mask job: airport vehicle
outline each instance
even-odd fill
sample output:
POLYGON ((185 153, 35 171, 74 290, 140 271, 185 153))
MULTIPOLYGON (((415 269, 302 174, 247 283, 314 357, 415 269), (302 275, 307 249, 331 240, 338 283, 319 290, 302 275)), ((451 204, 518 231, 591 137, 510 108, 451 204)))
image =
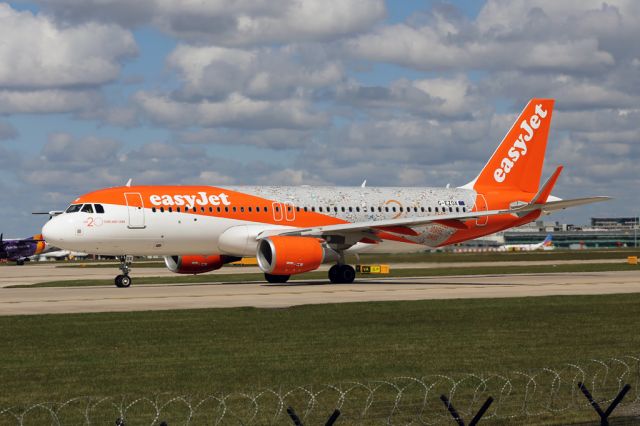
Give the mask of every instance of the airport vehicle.
POLYGON ((509 244, 503 245, 498 248, 498 251, 533 251, 542 249, 543 250, 554 250, 554 247, 552 239, 552 234, 548 234, 542 242, 534 244, 509 244))
POLYGON ((25 261, 28 261, 31 256, 42 253, 46 247, 45 241, 40 234, 34 236, 29 238, 19 239, 4 239, 2 234, 0 234, 0 259, 11 261, 15 261, 17 265, 24 265, 25 261))
POLYGON ((403 252, 423 250, 427 247, 439 247, 476 238, 530 222, 552 211, 605 200, 609 197, 595 197, 565 200, 552 196, 551 192, 562 170, 560 165, 543 186, 539 187, 554 100, 532 98, 478 176, 466 185, 456 188, 360 187, 327 187, 237 186, 224 188, 211 186, 130 186, 103 189, 77 197, 63 214, 55 215, 42 229, 46 241, 64 249, 119 256, 122 274, 115 278, 116 286, 127 287, 132 283, 129 274, 132 255, 163 255, 168 268, 173 272, 194 274, 215 270, 244 256, 256 256, 268 283, 284 283, 292 275, 314 270, 324 263, 334 263, 328 274, 332 283, 353 283, 356 270, 345 262, 345 254, 351 252, 403 252))

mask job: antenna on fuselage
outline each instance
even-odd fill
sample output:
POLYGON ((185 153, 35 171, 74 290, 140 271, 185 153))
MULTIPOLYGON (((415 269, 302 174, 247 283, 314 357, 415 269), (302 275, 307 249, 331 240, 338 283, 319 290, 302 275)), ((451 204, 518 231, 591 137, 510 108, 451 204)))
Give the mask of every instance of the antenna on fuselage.
POLYGON ((130 187, 132 183, 132 179, 130 177, 125 186, 128 187, 130 187))

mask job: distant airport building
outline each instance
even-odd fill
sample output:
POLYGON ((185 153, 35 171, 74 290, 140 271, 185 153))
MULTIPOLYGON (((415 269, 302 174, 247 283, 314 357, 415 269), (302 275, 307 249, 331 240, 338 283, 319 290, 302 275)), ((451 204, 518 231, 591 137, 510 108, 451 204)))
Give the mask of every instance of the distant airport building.
POLYGON ((624 217, 622 218, 591 218, 591 227, 611 230, 614 229, 634 229, 634 227, 638 225, 639 217, 624 217))
POLYGON ((591 218, 591 226, 578 226, 570 224, 566 224, 538 221, 527 226, 513 229, 503 234, 505 244, 532 244, 540 242, 549 232, 553 233, 553 243, 555 247, 564 249, 607 248, 637 247, 639 217, 626 217, 624 218, 591 218))
POLYGON ((534 244, 540 243, 551 232, 553 236, 553 244, 556 248, 565 249, 610 248, 638 247, 639 227, 640 219, 636 217, 624 217, 618 218, 611 217, 607 218, 592 218, 590 224, 586 226, 545 221, 538 221, 504 232, 495 234, 460 244, 451 249, 463 251, 471 251, 496 250, 503 245, 534 244))

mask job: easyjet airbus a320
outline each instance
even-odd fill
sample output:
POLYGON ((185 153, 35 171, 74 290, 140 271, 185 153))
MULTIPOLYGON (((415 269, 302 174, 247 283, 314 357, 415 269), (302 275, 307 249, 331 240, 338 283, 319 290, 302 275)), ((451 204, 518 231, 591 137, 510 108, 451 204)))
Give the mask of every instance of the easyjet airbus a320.
POLYGON ((323 263, 334 263, 328 273, 331 283, 349 283, 355 279, 355 268, 345 263, 345 253, 380 252, 408 252, 444 246, 468 240, 527 223, 553 211, 604 200, 609 197, 597 197, 563 200, 550 195, 562 169, 560 165, 544 185, 540 183, 554 100, 532 98, 479 175, 467 185, 457 188, 359 187, 317 187, 243 186, 222 188, 213 186, 128 186, 104 189, 79 196, 67 209, 44 225, 42 233, 47 243, 69 250, 120 257, 122 274, 114 278, 117 287, 127 287, 132 283, 129 275, 131 255, 162 255, 170 271, 193 274, 211 271, 244 256, 256 256, 267 281, 273 283, 286 282, 290 276, 317 269, 323 263))

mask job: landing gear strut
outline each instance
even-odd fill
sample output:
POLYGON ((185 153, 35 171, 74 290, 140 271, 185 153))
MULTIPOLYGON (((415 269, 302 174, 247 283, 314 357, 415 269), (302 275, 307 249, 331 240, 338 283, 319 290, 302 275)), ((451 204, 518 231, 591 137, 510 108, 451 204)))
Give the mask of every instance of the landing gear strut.
POLYGON ((116 276, 114 281, 116 286, 120 288, 126 288, 130 286, 133 280, 129 277, 130 267, 133 260, 133 256, 121 256, 118 258, 120 261, 119 269, 123 272, 123 274, 116 276))
POLYGON ((330 268, 328 273, 331 283, 352 283, 355 279, 356 274, 355 270, 352 266, 345 264, 336 264, 330 268))

